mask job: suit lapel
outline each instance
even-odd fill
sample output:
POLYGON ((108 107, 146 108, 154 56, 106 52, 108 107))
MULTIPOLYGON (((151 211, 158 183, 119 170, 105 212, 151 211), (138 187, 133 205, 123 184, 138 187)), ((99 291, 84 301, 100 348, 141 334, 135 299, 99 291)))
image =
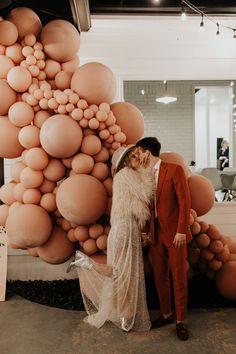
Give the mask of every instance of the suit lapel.
POLYGON ((158 179, 157 188, 157 194, 156 198, 157 196, 156 202, 158 202, 160 195, 163 185, 163 184, 167 170, 167 168, 166 163, 162 161, 160 167, 158 179))

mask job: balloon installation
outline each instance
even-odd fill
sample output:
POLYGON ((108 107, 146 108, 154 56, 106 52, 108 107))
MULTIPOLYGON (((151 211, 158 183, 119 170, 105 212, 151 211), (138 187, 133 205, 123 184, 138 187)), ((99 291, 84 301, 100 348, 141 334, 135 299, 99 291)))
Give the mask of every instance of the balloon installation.
MULTIPOLYGON (((112 178, 110 168, 110 159, 116 149, 122 145, 135 143, 144 135, 144 120, 141 112, 129 102, 114 102, 116 91, 116 82, 114 73, 102 63, 92 62, 80 66, 78 54, 80 46, 80 35, 76 28, 69 22, 62 20, 54 20, 43 26, 37 14, 29 8, 21 7, 12 10, 6 19, 0 19, 0 158, 19 158, 11 165, 11 180, 0 188, 0 225, 5 226, 9 245, 16 249, 26 249, 33 257, 39 257, 49 264, 60 264, 68 260, 78 248, 99 262, 106 263, 107 237, 110 229, 109 218, 112 199, 112 178)), ((192 206, 189 221, 194 238, 188 246, 188 277, 190 278, 197 272, 202 272, 211 279, 215 278, 218 289, 225 297, 236 300, 236 251, 236 244, 231 238, 223 236, 216 227, 198 219, 214 206, 214 189, 208 180, 200 176, 189 175, 187 165, 181 155, 168 151, 161 156, 164 161, 177 163, 183 166, 189 186, 192 206)))

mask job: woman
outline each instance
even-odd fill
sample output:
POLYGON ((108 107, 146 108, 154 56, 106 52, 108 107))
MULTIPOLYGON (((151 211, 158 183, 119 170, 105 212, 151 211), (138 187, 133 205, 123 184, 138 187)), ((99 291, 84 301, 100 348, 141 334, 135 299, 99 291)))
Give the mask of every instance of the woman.
POLYGON ((225 167, 229 167, 229 144, 227 140, 223 139, 221 143, 221 147, 218 152, 217 157, 217 158, 219 161, 219 169, 222 171, 225 167))
POLYGON ((141 232, 150 216, 149 208, 153 192, 153 185, 149 168, 143 168, 138 161, 135 154, 135 146, 130 146, 125 148, 121 147, 114 154, 112 160, 112 169, 114 177, 113 184, 113 198, 110 221, 111 225, 111 229, 108 237, 107 258, 107 265, 99 264, 94 261, 80 251, 76 252, 76 259, 74 263, 77 268, 80 282, 80 286, 85 308, 88 314, 85 321, 99 328, 107 321, 111 321, 123 330, 127 332, 131 330, 149 330, 151 326, 147 307, 145 289, 141 239, 141 232))

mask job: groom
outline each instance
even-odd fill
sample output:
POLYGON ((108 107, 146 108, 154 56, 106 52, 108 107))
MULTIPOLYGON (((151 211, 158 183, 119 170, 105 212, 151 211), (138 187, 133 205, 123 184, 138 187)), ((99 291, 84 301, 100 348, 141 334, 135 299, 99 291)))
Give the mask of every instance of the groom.
POLYGON ((154 202, 153 221, 151 224, 151 230, 153 241, 151 248, 152 259, 154 276, 160 304, 161 316, 152 323, 152 328, 157 328, 174 322, 171 306, 170 272, 171 272, 173 281, 176 318, 176 332, 179 339, 183 340, 187 340, 189 336, 188 331, 184 322, 186 313, 187 301, 187 272, 186 268, 187 250, 187 243, 192 238, 189 226, 190 206, 190 196, 186 178, 182 167, 176 164, 163 162, 159 157, 161 146, 160 142, 153 136, 148 138, 144 138, 137 142, 137 148, 136 152, 140 162, 153 165, 154 191, 154 202))

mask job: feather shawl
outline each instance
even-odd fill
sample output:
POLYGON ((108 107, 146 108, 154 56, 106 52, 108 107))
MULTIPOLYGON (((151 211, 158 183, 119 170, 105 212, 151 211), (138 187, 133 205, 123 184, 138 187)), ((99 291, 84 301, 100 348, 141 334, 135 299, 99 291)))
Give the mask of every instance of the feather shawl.
POLYGON ((153 195, 153 180, 152 173, 150 168, 146 168, 140 167, 134 171, 132 168, 124 167, 115 176, 113 182, 113 193, 111 215, 111 225, 119 221, 123 218, 130 218, 135 217, 138 222, 140 227, 142 228, 150 217, 150 205, 153 195))

